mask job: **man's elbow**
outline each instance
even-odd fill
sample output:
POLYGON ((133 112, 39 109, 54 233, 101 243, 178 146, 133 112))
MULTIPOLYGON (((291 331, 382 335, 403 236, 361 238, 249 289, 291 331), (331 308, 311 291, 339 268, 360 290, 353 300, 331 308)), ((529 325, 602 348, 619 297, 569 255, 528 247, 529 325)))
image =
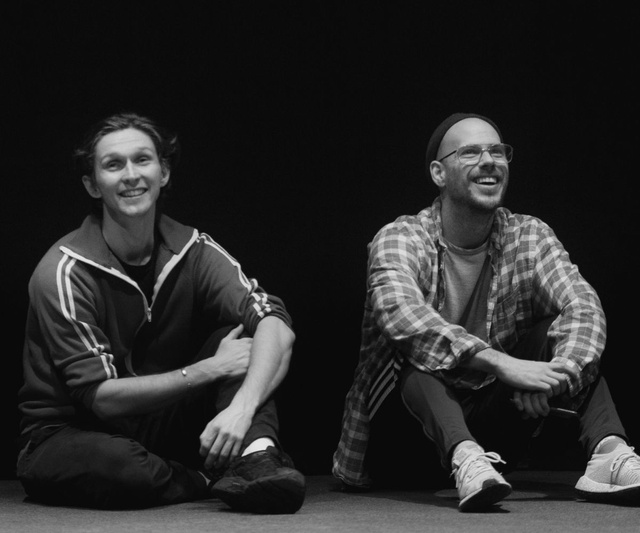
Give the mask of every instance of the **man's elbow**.
POLYGON ((100 401, 95 399, 91 406, 91 410, 96 417, 102 421, 109 421, 117 417, 116 416, 113 410, 109 408, 107 402, 100 401))
POLYGON ((108 421, 118 417, 120 413, 115 410, 108 390, 111 384, 109 379, 98 386, 91 404, 91 410, 96 417, 102 421, 108 421))
POLYGON ((288 372, 293 352, 293 346, 296 338, 294 333, 288 326, 284 326, 281 331, 280 339, 281 345, 281 350, 280 366, 279 370, 283 378, 288 372))
POLYGON ((287 347, 288 347, 288 351, 291 352, 293 348, 296 338, 295 334, 292 329, 287 326, 285 326, 284 342, 287 347))

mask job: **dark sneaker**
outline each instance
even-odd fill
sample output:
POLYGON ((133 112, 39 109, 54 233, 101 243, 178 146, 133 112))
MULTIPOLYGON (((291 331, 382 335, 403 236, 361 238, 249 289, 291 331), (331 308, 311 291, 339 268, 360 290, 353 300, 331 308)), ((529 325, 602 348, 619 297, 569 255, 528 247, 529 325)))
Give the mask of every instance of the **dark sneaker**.
POLYGON ((295 469, 292 461, 288 455, 274 447, 270 445, 266 450, 253 453, 238 458, 234 460, 221 479, 214 484, 211 491, 213 496, 221 499, 234 510, 265 514, 291 514, 299 510, 304 500, 306 489, 306 483, 303 474, 295 469))

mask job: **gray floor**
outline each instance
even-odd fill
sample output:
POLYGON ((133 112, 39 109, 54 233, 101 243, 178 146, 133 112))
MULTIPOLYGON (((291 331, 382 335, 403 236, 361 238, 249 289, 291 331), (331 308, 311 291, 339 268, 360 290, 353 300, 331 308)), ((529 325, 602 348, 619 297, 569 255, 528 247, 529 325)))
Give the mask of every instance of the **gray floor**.
POLYGON ((514 488, 512 495, 489 511, 464 515, 458 511, 455 490, 448 488, 439 490, 383 491, 358 494, 342 493, 331 476, 313 476, 308 478, 308 492, 304 506, 296 515, 261 516, 231 512, 218 500, 202 501, 152 509, 131 511, 103 511, 45 506, 25 501, 19 482, 12 480, 0 481, 0 532, 90 533, 95 532, 157 533, 168 532, 192 533, 205 532, 361 532, 365 533, 388 532, 528 532, 640 532, 640 507, 605 505, 576 500, 572 488, 581 472, 525 471, 507 475, 514 488))

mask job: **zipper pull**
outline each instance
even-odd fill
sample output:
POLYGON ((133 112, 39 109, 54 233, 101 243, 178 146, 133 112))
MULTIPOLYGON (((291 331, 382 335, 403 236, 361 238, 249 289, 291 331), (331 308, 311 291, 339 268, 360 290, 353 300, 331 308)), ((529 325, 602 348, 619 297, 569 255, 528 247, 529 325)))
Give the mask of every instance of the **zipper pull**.
POLYGON ((151 308, 147 307, 146 316, 147 314, 147 321, 150 323, 152 320, 152 315, 151 308))

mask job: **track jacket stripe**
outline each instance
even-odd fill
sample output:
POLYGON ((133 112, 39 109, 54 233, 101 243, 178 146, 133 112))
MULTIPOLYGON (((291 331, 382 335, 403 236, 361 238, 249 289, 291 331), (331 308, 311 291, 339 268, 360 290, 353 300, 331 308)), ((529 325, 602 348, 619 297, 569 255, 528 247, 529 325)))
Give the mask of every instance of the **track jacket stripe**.
POLYGON ((266 294, 256 292, 258 285, 256 279, 248 279, 243 272, 239 263, 223 248, 212 239, 209 235, 202 233, 201 236, 205 243, 215 249, 227 259, 233 266, 236 270, 238 275, 238 279, 256 301, 253 307, 260 318, 263 318, 272 311, 266 294))
POLYGON ((96 356, 100 358, 106 374, 108 378, 117 378, 117 372, 113 362, 113 355, 104 353, 104 346, 99 344, 88 324, 78 320, 75 307, 74 298, 70 277, 70 273, 73 267, 76 263, 76 259, 64 255, 62 259, 58 265, 56 278, 60 304, 63 315, 72 325, 82 343, 96 356))

